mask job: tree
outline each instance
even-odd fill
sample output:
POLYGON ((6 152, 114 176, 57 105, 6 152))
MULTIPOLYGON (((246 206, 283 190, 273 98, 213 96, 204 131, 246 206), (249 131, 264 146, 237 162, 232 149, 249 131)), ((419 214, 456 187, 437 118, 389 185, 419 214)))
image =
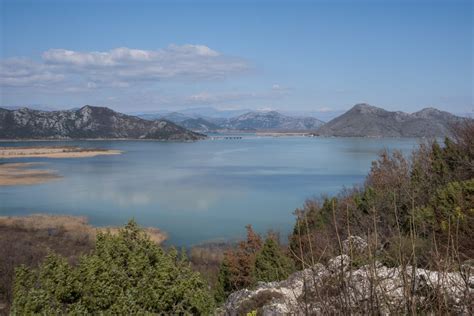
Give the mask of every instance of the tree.
POLYGON ((226 256, 221 264, 219 271, 218 279, 214 295, 216 302, 221 303, 226 299, 233 290, 233 287, 231 281, 231 277, 229 268, 229 264, 226 256))
POLYGON ((445 186, 439 189, 432 199, 428 206, 420 210, 424 216, 420 219, 430 226, 430 230, 435 233, 438 241, 447 248, 451 243, 459 254, 462 260, 471 259, 474 255, 474 242, 472 238, 472 233, 474 229, 474 179, 466 181, 457 181, 449 183, 445 186))
POLYGON ((262 249, 256 256, 255 265, 255 272, 256 280, 266 282, 285 280, 293 270, 293 265, 291 259, 284 255, 279 245, 273 236, 266 237, 266 239, 262 249))
POLYGON ((227 252, 220 269, 217 288, 215 296, 219 301, 223 301, 231 292, 252 286, 256 283, 255 274, 255 261, 256 255, 260 250, 262 246, 261 236, 254 232, 251 225, 247 225, 247 239, 239 243, 236 249, 227 252))
POLYGON ((98 234, 95 249, 91 254, 82 256, 77 266, 70 266, 64 258, 51 253, 37 270, 31 270, 23 266, 17 269, 14 290, 13 314, 62 314, 67 313, 98 314, 102 313, 123 314, 162 313, 171 314, 206 314, 211 312, 213 307, 213 299, 200 275, 192 271, 185 257, 178 255, 176 250, 165 251, 150 240, 134 221, 130 221, 117 235, 106 233, 98 234))

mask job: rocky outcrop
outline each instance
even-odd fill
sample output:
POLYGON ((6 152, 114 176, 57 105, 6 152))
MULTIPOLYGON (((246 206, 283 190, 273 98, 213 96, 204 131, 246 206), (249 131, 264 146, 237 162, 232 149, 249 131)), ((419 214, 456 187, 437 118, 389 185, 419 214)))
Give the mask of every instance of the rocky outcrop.
POLYGON ((163 120, 150 121, 116 112, 104 107, 85 106, 77 110, 59 111, 41 111, 24 108, 14 110, 0 109, 0 139, 96 139, 100 138, 111 139, 123 138, 128 139, 147 139, 188 141, 201 139, 205 136, 190 131, 171 122, 163 120))
POLYGON ((426 108, 418 112, 410 114, 398 111, 392 112, 366 104, 357 104, 347 112, 335 118, 324 125, 317 131, 317 135, 328 136, 357 137, 439 137, 450 136, 452 127, 464 119, 449 113, 432 108, 426 108))
POLYGON ((469 273, 470 269, 461 269, 462 272, 444 272, 421 269, 410 266, 400 267, 388 267, 376 261, 355 268, 348 253, 353 250, 351 244, 363 251, 367 244, 361 237, 350 237, 353 239, 345 242, 345 253, 332 259, 325 265, 319 263, 309 268, 294 273, 286 280, 279 282, 260 283, 253 289, 246 289, 231 293, 223 307, 222 315, 239 315, 256 310, 264 315, 280 315, 284 314, 301 315, 340 314, 365 314, 375 311, 381 314, 402 314, 411 306, 415 306, 419 312, 435 310, 439 303, 447 307, 446 313, 464 314, 468 315, 473 311, 472 300, 474 293, 474 275, 469 273))

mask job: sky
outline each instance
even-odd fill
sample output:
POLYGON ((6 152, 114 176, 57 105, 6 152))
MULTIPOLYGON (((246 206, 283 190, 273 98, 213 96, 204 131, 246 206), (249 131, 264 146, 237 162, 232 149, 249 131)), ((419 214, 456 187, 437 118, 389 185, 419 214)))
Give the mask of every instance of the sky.
POLYGON ((210 106, 220 109, 248 109, 322 113, 345 110, 357 103, 367 103, 388 109, 413 112, 429 106, 456 113, 473 113, 473 2, 458 0, 399 0, 267 1, 263 0, 219 1, 129 1, 81 0, 46 1, 0 0, 0 106, 45 106, 53 108, 72 108, 87 104, 108 107, 125 112, 148 112, 210 106))

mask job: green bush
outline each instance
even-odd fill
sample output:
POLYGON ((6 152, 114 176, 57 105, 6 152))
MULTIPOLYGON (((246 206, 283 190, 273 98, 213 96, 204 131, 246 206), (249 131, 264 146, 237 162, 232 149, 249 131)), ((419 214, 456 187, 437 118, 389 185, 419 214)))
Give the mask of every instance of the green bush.
POLYGON ((165 251, 149 239, 133 220, 116 235, 108 233, 98 235, 95 250, 89 255, 82 256, 77 267, 70 266, 64 258, 54 254, 49 254, 38 270, 31 270, 23 266, 17 269, 14 287, 14 299, 12 312, 19 315, 36 313, 45 314, 62 314, 66 313, 95 314, 100 313, 123 314, 162 313, 171 314, 181 313, 190 314, 208 314, 212 311, 214 303, 206 284, 197 273, 192 271, 184 256, 178 256, 176 250, 165 251))

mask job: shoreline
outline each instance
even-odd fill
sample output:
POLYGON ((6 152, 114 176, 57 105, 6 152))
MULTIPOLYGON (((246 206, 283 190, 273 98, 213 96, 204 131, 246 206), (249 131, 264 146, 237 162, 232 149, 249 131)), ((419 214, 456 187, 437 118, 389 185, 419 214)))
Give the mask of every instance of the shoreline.
POLYGON ((75 139, 69 138, 50 138, 52 139, 47 138, 37 139, 39 138, 10 139, 12 138, 4 139, 0 138, 0 142, 65 142, 88 141, 138 141, 161 142, 168 142, 189 143, 196 142, 200 140, 204 140, 208 138, 207 134, 206 136, 195 140, 183 140, 175 139, 177 140, 169 139, 152 139, 130 138, 73 138, 75 139))
POLYGON ((0 159, 27 158, 80 158, 93 157, 103 155, 118 155, 123 153, 119 150, 97 149, 90 149, 72 146, 44 146, 40 147, 30 146, 25 146, 23 147, 0 147, 0 159))
MULTIPOLYGON (((92 225, 85 216, 39 213, 34 213, 27 215, 5 216, 0 216, 0 226, 12 227, 16 229, 20 229, 36 231, 49 231, 56 230, 53 234, 62 231, 67 235, 73 237, 82 236, 94 241, 98 233, 105 233, 109 232, 113 235, 116 235, 123 226, 102 226, 92 225)), ((144 231, 152 241, 158 244, 163 244, 168 238, 168 234, 157 227, 144 227, 144 231)))
POLYGON ((84 148, 73 146, 23 146, 21 147, 0 147, 0 186, 36 185, 48 182, 62 178, 58 171, 50 169, 35 168, 46 164, 43 162, 5 162, 9 159, 34 158, 47 158, 56 159, 79 158, 87 158, 105 155, 118 155, 123 153, 119 150, 93 149, 84 148))

